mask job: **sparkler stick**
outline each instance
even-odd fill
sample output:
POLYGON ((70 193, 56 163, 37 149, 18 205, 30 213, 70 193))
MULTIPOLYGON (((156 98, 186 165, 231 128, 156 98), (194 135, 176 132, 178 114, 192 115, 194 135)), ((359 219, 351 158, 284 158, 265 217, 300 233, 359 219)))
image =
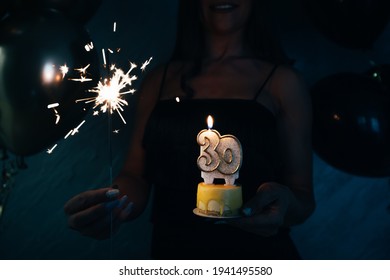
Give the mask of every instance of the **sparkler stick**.
MULTIPOLYGON (((108 128, 108 139, 109 155, 108 153, 109 159, 109 185, 110 187, 113 183, 113 174, 112 153, 112 135, 111 137, 112 129, 112 119, 111 114, 112 110, 112 106, 111 102, 107 102, 108 109, 107 107, 108 128)), ((110 67, 109 52, 105 49, 103 49, 102 52, 104 56, 103 58, 104 60, 104 65, 106 69, 107 73, 107 83, 110 87, 110 80, 111 74, 110 67)))

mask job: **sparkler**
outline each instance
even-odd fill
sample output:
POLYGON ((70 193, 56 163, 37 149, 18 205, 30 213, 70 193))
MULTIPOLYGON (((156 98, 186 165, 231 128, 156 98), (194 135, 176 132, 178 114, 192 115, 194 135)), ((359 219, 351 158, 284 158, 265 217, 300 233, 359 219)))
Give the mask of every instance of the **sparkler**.
POLYGON ((149 59, 144 62, 140 68, 142 71, 145 71, 146 68, 150 63, 153 58, 154 57, 150 57, 149 59))
MULTIPOLYGON (((121 69, 114 66, 116 65, 111 65, 109 69, 109 77, 100 80, 95 88, 90 89, 89 92, 97 93, 95 97, 90 97, 82 99, 76 100, 76 102, 94 103, 93 109, 100 108, 100 111, 104 113, 108 113, 109 152, 110 156, 110 186, 113 180, 112 171, 112 147, 111 143, 112 123, 111 115, 116 111, 125 125, 126 123, 125 119, 122 114, 124 107, 128 105, 128 103, 124 98, 126 94, 135 94, 135 89, 131 88, 133 81, 137 80, 137 76, 132 74, 131 71, 136 68, 136 64, 130 62, 130 68, 126 73, 121 69)), ((93 115, 98 115, 98 111, 94 111, 93 115)), ((104 61, 107 59, 104 55, 104 61)), ((102 53, 105 54, 104 50, 102 53)))
MULTIPOLYGON (((86 103, 94 103, 93 109, 100 108, 100 112, 107 113, 108 119, 108 135, 109 157, 109 171, 110 181, 109 185, 112 185, 113 181, 112 152, 112 148, 111 139, 112 133, 119 133, 118 129, 112 131, 112 115, 115 111, 119 115, 123 123, 127 124, 122 114, 124 107, 128 105, 128 102, 124 99, 127 94, 134 94, 136 90, 132 86, 133 82, 139 78, 131 72, 138 67, 136 64, 130 61, 130 69, 126 72, 121 69, 116 67, 115 64, 110 65, 109 60, 109 55, 115 53, 109 48, 107 53, 105 49, 102 49, 103 65, 107 71, 107 76, 99 81, 97 86, 88 91, 96 93, 96 97, 87 98, 78 100, 76 102, 84 101, 86 103)), ((112 211, 110 214, 110 222, 111 258, 113 253, 112 252, 113 220, 112 211)), ((150 64, 151 58, 142 64, 141 69, 143 72, 146 66, 150 64)), ((93 115, 99 115, 99 110, 95 110, 93 115)), ((116 23, 115 21, 113 29, 116 33, 116 23)), ((117 47, 117 51, 118 53, 121 49, 117 47)))
POLYGON ((100 106, 100 110, 104 113, 108 112, 110 114, 117 112, 124 124, 127 124, 121 112, 125 111, 124 110, 124 106, 128 106, 128 102, 124 98, 126 94, 135 94, 135 89, 131 88, 133 81, 137 80, 138 77, 136 75, 132 75, 131 72, 136 66, 133 62, 131 66, 128 72, 125 73, 122 69, 116 68, 114 64, 110 68, 110 72, 113 73, 111 77, 101 80, 95 88, 89 90, 89 92, 93 92, 97 94, 96 97, 90 97, 82 99, 76 100, 76 102, 84 101, 85 103, 89 103, 94 102, 93 110, 100 106))
POLYGON ((55 124, 58 124, 60 120, 60 116, 58 112, 55 108, 59 106, 59 103, 52 103, 54 104, 50 104, 46 107, 49 109, 53 109, 55 114, 56 118, 55 124))
POLYGON ((66 64, 61 66, 60 65, 60 70, 62 74, 62 78, 66 77, 65 76, 69 71, 69 69, 66 64))
MULTIPOLYGON (((137 91, 132 86, 134 81, 138 79, 137 75, 133 75, 132 71, 138 67, 136 63, 129 62, 129 70, 125 73, 121 68, 117 68, 114 64, 107 68, 108 58, 104 49, 102 51, 104 64, 108 74, 106 78, 101 78, 96 87, 93 88, 87 91, 96 93, 96 96, 75 100, 76 103, 81 102, 90 103, 94 103, 93 110, 94 108, 93 116, 99 116, 99 110, 104 113, 108 113, 110 120, 112 114, 116 112, 120 117, 123 123, 126 124, 126 120, 123 116, 124 107, 129 105, 124 95, 133 94, 137 91)), ((68 79, 77 82, 83 82, 92 81, 92 79, 88 77, 88 69, 90 64, 80 68, 73 69, 78 72, 80 76, 68 79)), ((59 123, 61 118, 59 113, 56 108, 61 105, 58 103, 52 103, 47 106, 48 109, 52 109, 56 117, 55 124, 59 123)), ((85 120, 83 120, 81 124, 67 133, 64 139, 74 135, 78 132, 80 127, 84 124, 85 120)), ((65 64, 59 67, 63 79, 69 72, 69 67, 65 64)), ((142 64, 140 69, 144 71, 146 67, 151 63, 152 57, 151 57, 142 64)), ((93 43, 90 43, 85 46, 86 51, 90 51, 93 47, 93 43)), ((57 146, 56 145, 46 151, 50 155, 57 146)), ((111 131, 110 127, 110 133, 117 133, 120 131, 118 130, 111 131)), ((113 53, 112 49, 108 49, 109 53, 113 53)), ((116 49, 119 53, 120 48, 116 49)))
MULTIPOLYGON (((108 117, 108 123, 110 163, 110 186, 113 180, 112 175, 112 156, 111 133, 119 133, 119 130, 112 130, 112 114, 117 113, 125 125, 126 121, 123 115, 124 107, 129 105, 125 97, 128 94, 133 94, 137 91, 132 86, 134 81, 138 79, 137 75, 132 74, 132 71, 138 67, 135 63, 129 61, 129 70, 126 72, 121 69, 116 67, 115 64, 110 65, 109 59, 109 55, 115 53, 111 48, 103 49, 102 50, 103 67, 107 70, 105 77, 102 77, 96 86, 88 91, 97 94, 93 97, 89 97, 76 100, 76 102, 94 103, 93 108, 93 116, 99 115, 99 112, 107 113, 108 117)), ((79 77, 73 77, 68 79, 77 82, 85 82, 93 80, 88 77, 88 69, 91 65, 89 64, 83 67, 74 69, 75 71, 79 72, 79 77)), ((78 132, 82 124, 86 121, 84 120, 79 126, 69 131, 64 138, 64 140, 78 132)), ((152 56, 141 65, 140 69, 143 73, 146 68, 151 62, 153 58, 152 56)), ((65 64, 59 68, 64 78, 69 71, 69 67, 65 64)), ((53 109, 56 115, 56 125, 60 120, 60 116, 58 112, 55 108, 58 104, 54 105, 52 104, 47 107, 53 109)), ((92 41, 84 46, 87 52, 92 50, 94 47, 92 41)), ((56 146, 54 146, 46 151, 51 154, 56 146)), ((116 32, 117 25, 114 21, 113 32, 116 32)), ((115 52, 120 52, 121 48, 117 48, 115 52)))
MULTIPOLYGON (((109 59, 109 55, 115 53, 111 48, 102 49, 103 66, 106 70, 105 76, 101 77, 97 85, 87 91, 97 94, 93 97, 89 97, 78 99, 75 102, 93 103, 93 116, 98 116, 99 112, 106 113, 108 117, 108 136, 109 158, 109 185, 113 185, 112 146, 112 133, 119 134, 119 129, 112 130, 112 114, 117 113, 125 125, 126 121, 123 115, 124 107, 129 105, 125 97, 129 94, 133 95, 136 91, 132 86, 134 81, 139 78, 131 72, 138 67, 136 63, 129 62, 129 68, 126 72, 120 68, 116 67, 115 64, 110 64, 109 59)), ((77 82, 85 82, 93 80, 88 77, 88 72, 89 64, 84 67, 73 69, 79 73, 79 77, 73 77, 68 79, 77 82)), ((85 123, 84 119, 77 127, 69 131, 64 138, 65 139, 78 133, 80 128, 85 123)), ((48 108, 55 110, 56 118, 56 124, 60 121, 60 117, 55 108, 60 105, 56 103, 48 105, 48 108)), ((143 73, 146 68, 151 62, 153 58, 152 56, 141 65, 140 69, 143 73)), ((62 73, 62 79, 69 72, 69 68, 65 64, 59 68, 62 73)), ((112 244, 113 228, 113 218, 110 212, 111 240, 112 244)), ((87 52, 92 50, 94 46, 92 42, 84 46, 87 52)), ((57 146, 56 143, 53 147, 48 149, 47 153, 51 154, 57 146)), ((116 32, 117 26, 115 21, 112 31, 116 32)), ((116 48, 116 52, 120 52, 122 48, 116 48)), ((112 245, 111 243, 111 257, 112 255, 112 245)))

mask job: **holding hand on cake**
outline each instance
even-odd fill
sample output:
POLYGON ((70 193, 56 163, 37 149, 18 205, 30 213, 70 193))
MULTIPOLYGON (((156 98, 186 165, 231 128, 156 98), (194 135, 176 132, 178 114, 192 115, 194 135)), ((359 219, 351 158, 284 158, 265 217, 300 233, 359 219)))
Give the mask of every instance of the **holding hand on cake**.
POLYGON ((271 236, 277 234, 280 228, 286 227, 303 222, 311 212, 311 209, 305 209, 305 203, 299 202, 291 190, 287 187, 278 183, 273 182, 265 183, 260 186, 256 195, 248 202, 243 207, 242 212, 245 217, 233 220, 228 223, 250 232, 264 236, 271 236))
POLYGON ((268 236, 277 234, 281 228, 288 227, 304 222, 313 212, 315 207, 312 179, 311 121, 311 106, 310 97, 303 81, 297 73, 287 68, 279 68, 277 74, 282 83, 271 82, 269 90, 277 101, 276 117, 277 121, 278 152, 281 163, 273 182, 261 182, 256 193, 243 207, 243 214, 247 216, 231 223, 245 230, 268 236))

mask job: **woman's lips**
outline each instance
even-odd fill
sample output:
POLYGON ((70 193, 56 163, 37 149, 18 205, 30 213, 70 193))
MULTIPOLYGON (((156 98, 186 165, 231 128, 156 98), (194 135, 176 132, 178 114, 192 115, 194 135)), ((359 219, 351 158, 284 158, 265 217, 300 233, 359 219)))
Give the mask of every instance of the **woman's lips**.
POLYGON ((220 3, 216 4, 210 5, 210 9, 214 12, 230 12, 237 8, 238 6, 237 4, 231 3, 220 3))

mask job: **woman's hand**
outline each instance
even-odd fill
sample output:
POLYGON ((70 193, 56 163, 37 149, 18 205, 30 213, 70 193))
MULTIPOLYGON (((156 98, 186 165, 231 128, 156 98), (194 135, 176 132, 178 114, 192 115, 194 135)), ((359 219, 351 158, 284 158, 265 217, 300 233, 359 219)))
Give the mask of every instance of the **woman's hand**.
POLYGON ((277 234, 280 227, 284 225, 287 211, 293 199, 293 194, 289 188, 278 183, 271 182, 265 183, 260 186, 255 196, 243 206, 243 211, 244 217, 236 219, 229 220, 229 224, 239 227, 244 230, 264 236, 271 236, 277 234))
POLYGON ((98 239, 105 239, 110 237, 112 233, 116 232, 121 224, 128 216, 131 212, 133 207, 133 203, 126 200, 128 200, 127 196, 120 197, 120 193, 118 189, 110 188, 102 188, 104 189, 91 190, 81 193, 73 197, 65 204, 64 209, 65 212, 68 217, 68 226, 72 229, 80 232, 81 234, 98 239))

